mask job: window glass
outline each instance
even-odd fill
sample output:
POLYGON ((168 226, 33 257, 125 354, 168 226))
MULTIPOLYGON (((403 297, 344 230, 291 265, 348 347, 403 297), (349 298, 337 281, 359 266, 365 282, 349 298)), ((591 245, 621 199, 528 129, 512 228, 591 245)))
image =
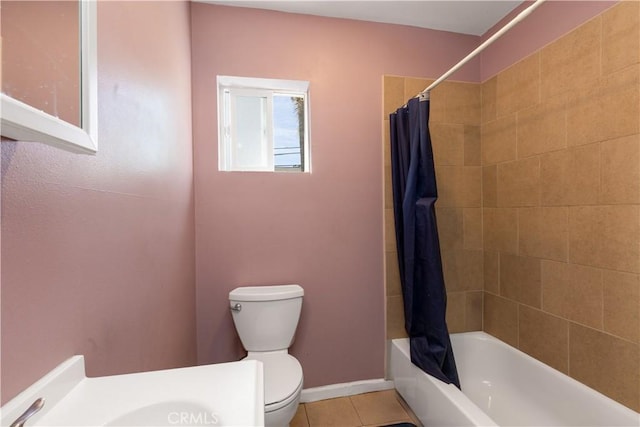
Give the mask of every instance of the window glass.
POLYGON ((267 169, 270 165, 270 150, 268 138, 267 119, 267 98, 259 96, 248 96, 240 95, 232 97, 236 104, 232 110, 232 125, 231 134, 236 143, 233 146, 233 154, 234 166, 241 169, 246 168, 267 169))
POLYGON ((308 82, 234 77, 226 76, 218 76, 219 144, 219 170, 228 171, 271 171, 310 172, 308 121, 308 82))
POLYGON ((275 168, 279 170, 297 170, 302 171, 304 166, 302 160, 304 155, 305 137, 304 108, 305 110, 304 97, 298 95, 282 94, 278 94, 274 96, 274 156, 275 168))

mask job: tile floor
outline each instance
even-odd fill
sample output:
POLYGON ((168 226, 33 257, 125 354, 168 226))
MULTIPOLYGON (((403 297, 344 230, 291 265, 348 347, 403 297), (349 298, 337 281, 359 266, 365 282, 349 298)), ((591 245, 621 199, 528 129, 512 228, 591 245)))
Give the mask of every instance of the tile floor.
POLYGON ((300 404, 297 412, 289 427, 347 427, 378 426, 405 422, 412 423, 419 427, 420 423, 408 406, 395 390, 387 390, 383 391, 367 393, 353 396, 330 399, 300 404))

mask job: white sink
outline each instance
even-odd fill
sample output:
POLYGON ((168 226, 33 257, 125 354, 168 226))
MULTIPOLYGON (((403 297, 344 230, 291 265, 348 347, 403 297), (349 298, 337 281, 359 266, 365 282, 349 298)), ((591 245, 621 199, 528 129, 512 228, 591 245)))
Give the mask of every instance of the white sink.
POLYGON ((218 414, 206 406, 197 404, 189 401, 167 401, 146 406, 136 409, 128 413, 124 414, 105 424, 105 426, 158 426, 193 425, 218 425, 221 421, 218 414))
POLYGON ((45 398, 45 406, 27 422, 25 426, 181 426, 264 426, 263 372, 261 363, 256 361, 244 361, 140 373, 90 378, 85 377, 84 356, 73 356, 2 407, 2 426, 8 426, 39 397, 45 398))

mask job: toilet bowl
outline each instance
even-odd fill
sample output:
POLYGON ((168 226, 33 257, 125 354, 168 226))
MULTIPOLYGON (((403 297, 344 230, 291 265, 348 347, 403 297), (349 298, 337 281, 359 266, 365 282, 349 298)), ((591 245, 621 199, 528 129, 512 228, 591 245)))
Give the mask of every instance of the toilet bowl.
POLYGON ((299 403, 303 382, 303 370, 297 359, 288 353, 288 349, 293 341, 301 310, 304 291, 299 285, 280 285, 276 286, 257 286, 236 288, 229 293, 230 307, 235 327, 244 347, 248 353, 245 359, 262 361, 263 365, 264 378, 265 422, 266 426, 287 426, 295 414, 299 403))
POLYGON ((294 357, 286 353, 251 353, 245 359, 260 360, 263 364, 265 391, 265 422, 267 426, 287 426, 295 414, 298 406, 303 383, 303 374, 301 365, 294 357))

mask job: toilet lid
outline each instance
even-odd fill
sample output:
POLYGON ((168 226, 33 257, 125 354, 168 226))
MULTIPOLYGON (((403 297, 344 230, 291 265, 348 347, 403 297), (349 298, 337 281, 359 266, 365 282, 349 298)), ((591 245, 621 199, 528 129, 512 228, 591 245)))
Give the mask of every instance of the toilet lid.
POLYGON ((291 396, 298 388, 302 382, 303 378, 303 373, 302 368, 297 359, 290 355, 285 353, 268 353, 258 354, 254 353, 246 357, 246 359, 262 361, 263 365, 265 394, 264 398, 265 406, 282 401, 291 396))

